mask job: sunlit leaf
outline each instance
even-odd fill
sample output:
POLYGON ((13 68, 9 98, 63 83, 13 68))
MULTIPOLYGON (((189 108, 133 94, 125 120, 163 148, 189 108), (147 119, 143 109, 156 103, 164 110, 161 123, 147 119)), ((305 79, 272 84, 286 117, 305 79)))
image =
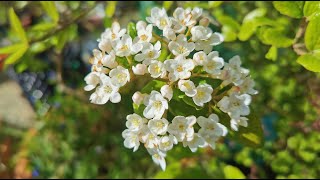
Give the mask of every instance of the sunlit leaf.
POLYGON ((301 18, 303 15, 303 8, 304 2, 302 1, 291 1, 293 2, 287 1, 274 1, 273 4, 276 9, 282 14, 295 18, 301 18))
POLYGON ((114 14, 116 10, 117 2, 118 1, 108 1, 106 7, 105 11, 106 17, 110 18, 113 17, 114 14))
POLYGON ((273 46, 271 46, 268 52, 265 56, 266 58, 274 61, 277 59, 277 47, 273 46))
POLYGON ((19 37, 21 41, 26 42, 28 41, 26 35, 26 34, 19 19, 15 13, 13 8, 10 8, 9 11, 9 16, 11 27, 14 33, 19 37))
POLYGON ((51 19, 52 19, 54 23, 57 23, 59 20, 59 13, 57 9, 54 1, 42 1, 40 2, 43 8, 51 19))
POLYGON ((17 51, 9 56, 5 61, 5 65, 13 64, 17 62, 24 54, 27 51, 28 47, 29 46, 25 45, 23 47, 22 45, 20 49, 17 49, 17 51))
POLYGON ((320 49, 320 16, 317 17, 312 19, 309 23, 306 29, 305 36, 305 44, 307 49, 311 51, 311 50, 315 50, 320 49))
POLYGON ((297 62, 302 65, 302 66, 308 70, 315 72, 320 72, 320 53, 315 53, 313 54, 305 54, 301 56, 297 59, 297 62))
POLYGON ((224 167, 223 170, 224 174, 226 179, 243 179, 247 177, 241 172, 239 168, 238 168, 234 166, 228 165, 224 167))
POLYGON ((304 5, 303 12, 304 16, 308 18, 308 20, 312 20, 315 16, 319 16, 320 14, 320 2, 318 1, 306 1, 304 5))

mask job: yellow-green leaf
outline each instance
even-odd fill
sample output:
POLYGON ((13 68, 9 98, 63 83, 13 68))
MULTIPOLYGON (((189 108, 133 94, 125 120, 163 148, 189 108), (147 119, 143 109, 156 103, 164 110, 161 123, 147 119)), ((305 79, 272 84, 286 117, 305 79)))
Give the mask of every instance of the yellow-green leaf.
POLYGON ((23 44, 16 44, 12 45, 0 48, 0 54, 8 54, 13 53, 17 51, 18 51, 26 45, 23 44))
POLYGON ((243 179, 247 177, 236 167, 229 165, 228 165, 224 167, 223 170, 224 174, 226 179, 243 179))
POLYGON ((106 6, 105 13, 107 17, 111 18, 114 14, 116 9, 117 1, 108 1, 107 5, 106 6))
POLYGON ((295 18, 299 18, 303 17, 303 8, 304 2, 302 1, 291 1, 293 2, 287 1, 274 1, 273 4, 276 10, 277 10, 282 14, 295 18))
POLYGON ((318 1, 306 1, 304 5, 303 11, 304 15, 304 16, 308 18, 308 20, 310 20, 315 16, 319 16, 320 14, 320 2, 318 1))
POLYGON ((46 22, 43 22, 39 23, 31 27, 31 30, 34 31, 45 31, 50 30, 55 27, 56 27, 56 24, 55 24, 51 22, 51 23, 46 22))
POLYGON ((297 60, 297 62, 302 65, 302 66, 308 70, 315 72, 320 72, 320 53, 315 53, 313 54, 309 53, 311 54, 307 54, 300 56, 297 60))
POLYGON ((265 8, 258 8, 254 10, 249 13, 244 17, 243 22, 247 22, 252 20, 258 17, 262 17, 267 13, 267 9, 265 8))
POLYGON ((13 64, 19 60, 24 54, 27 51, 28 47, 26 44, 19 49, 17 49, 17 51, 9 56, 5 61, 5 66, 12 64, 13 64))
POLYGON ((320 16, 316 16, 318 17, 313 18, 309 23, 306 29, 305 36, 305 44, 307 49, 311 51, 314 50, 320 49, 320 16))
POLYGON ((163 3, 163 7, 167 10, 169 10, 171 7, 174 1, 164 1, 163 3))
POLYGON ((58 12, 54 1, 42 1, 40 2, 43 8, 51 19, 52 19, 54 23, 57 23, 59 20, 59 14, 58 12))
POLYGON ((271 46, 271 47, 268 52, 265 56, 267 59, 275 61, 277 58, 277 47, 275 46, 271 46))
POLYGON ((27 42, 27 39, 26 34, 19 19, 15 13, 13 8, 10 8, 9 11, 9 16, 11 27, 14 33, 19 37, 21 41, 26 42, 27 42))
POLYGON ((269 45, 272 45, 278 47, 288 47, 292 45, 293 43, 293 39, 291 38, 286 37, 286 36, 282 30, 274 28, 264 27, 262 27, 259 29, 258 36, 262 43, 269 45))
POLYGON ((210 8, 215 8, 220 6, 223 2, 224 1, 209 1, 209 3, 208 3, 210 8))
POLYGON ((277 26, 277 23, 272 20, 265 17, 256 17, 256 18, 249 20, 245 21, 242 25, 239 32, 238 36, 239 40, 244 41, 248 40, 253 34, 259 26, 269 25, 272 26, 277 26))

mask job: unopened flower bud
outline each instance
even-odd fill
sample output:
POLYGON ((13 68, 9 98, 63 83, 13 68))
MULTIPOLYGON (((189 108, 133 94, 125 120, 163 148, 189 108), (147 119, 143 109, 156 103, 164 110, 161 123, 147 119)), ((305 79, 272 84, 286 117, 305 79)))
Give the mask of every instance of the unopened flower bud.
POLYGON ((147 67, 145 64, 137 64, 137 65, 132 67, 133 73, 137 75, 144 75, 146 73, 147 67))
POLYGON ((138 91, 134 93, 132 97, 133 102, 138 105, 139 105, 143 102, 145 95, 138 91))
POLYGON ((209 27, 208 26, 210 22, 208 18, 204 17, 205 18, 202 18, 199 22, 200 25, 205 27, 209 27))

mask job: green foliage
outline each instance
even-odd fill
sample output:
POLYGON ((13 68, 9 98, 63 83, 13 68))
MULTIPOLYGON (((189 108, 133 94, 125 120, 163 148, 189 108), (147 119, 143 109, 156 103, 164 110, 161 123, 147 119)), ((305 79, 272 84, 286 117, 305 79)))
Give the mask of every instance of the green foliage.
POLYGON ((225 178, 230 179, 244 179, 245 177, 245 175, 236 167, 229 165, 228 165, 224 167, 223 171, 225 175, 225 178))
POLYGON ((309 23, 306 29, 305 36, 305 44, 307 49, 311 51, 318 50, 320 50, 320 30, 319 32, 320 24, 320 17, 319 17, 312 19, 309 23))
POLYGON ((282 14, 295 18, 301 18, 303 15, 303 8, 304 2, 302 1, 289 2, 287 1, 282 2, 274 1, 273 4, 276 9, 282 14))
POLYGON ((59 20, 59 13, 57 9, 54 1, 42 1, 40 2, 43 8, 46 12, 53 22, 53 24, 57 24, 59 20))
POLYGON ((308 20, 312 20, 313 18, 318 16, 320 12, 320 2, 316 1, 306 1, 304 5, 303 12, 304 16, 307 17, 308 20))
POLYGON ((118 1, 108 1, 105 9, 105 13, 107 17, 108 18, 114 17, 113 16, 116 10, 117 2, 118 1))
POLYGON ((308 53, 310 54, 305 54, 301 56, 297 59, 297 62, 307 69, 314 72, 320 72, 320 53, 308 53))

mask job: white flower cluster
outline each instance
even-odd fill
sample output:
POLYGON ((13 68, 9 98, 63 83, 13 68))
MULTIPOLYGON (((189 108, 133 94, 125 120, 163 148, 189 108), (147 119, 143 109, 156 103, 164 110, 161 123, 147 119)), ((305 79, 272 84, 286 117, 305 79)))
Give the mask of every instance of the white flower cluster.
POLYGON ((148 24, 142 20, 136 23, 136 36, 132 37, 126 29, 121 29, 119 23, 115 22, 102 33, 98 46, 100 50, 94 49, 93 56, 90 60, 92 71, 85 77, 86 85, 84 89, 88 91, 95 90, 90 97, 90 101, 95 104, 104 104, 108 102, 117 103, 121 100, 119 89, 127 84, 133 76, 141 76, 147 74, 156 79, 161 79, 167 83, 159 91, 153 90, 148 94, 143 94, 138 91, 132 96, 133 104, 145 106, 142 114, 131 114, 127 116, 126 127, 122 134, 125 146, 136 151, 142 142, 154 161, 164 170, 166 166, 165 159, 167 151, 171 150, 180 141, 184 147, 188 146, 193 153, 200 147, 208 147, 215 148, 216 141, 222 136, 226 136, 228 131, 226 127, 219 123, 219 117, 213 113, 208 113, 208 117, 182 116, 176 116, 172 120, 166 119, 170 102, 173 97, 173 90, 177 89, 193 100, 196 106, 203 107, 208 103, 215 103, 220 110, 230 116, 230 125, 232 130, 238 131, 239 126, 248 127, 248 120, 245 116, 249 115, 250 111, 251 96, 258 93, 253 89, 254 82, 249 75, 249 70, 241 67, 240 56, 235 56, 226 63, 217 51, 212 51, 213 47, 223 42, 223 37, 220 33, 214 32, 208 27, 208 19, 202 16, 202 9, 196 7, 192 9, 177 8, 173 14, 170 18, 165 10, 156 7, 151 9, 151 16, 146 18, 148 24), (215 89, 210 85, 206 83, 195 84, 190 78, 199 76, 222 80, 219 89, 215 89), (163 47, 171 52, 167 59, 160 60, 163 47), (130 67, 126 69, 119 58, 125 58, 130 67), (222 94, 216 94, 225 86, 232 86, 222 94), (154 31, 155 27, 163 33, 158 36, 154 31), (201 71, 193 72, 196 67, 201 71), (196 123, 200 128, 194 129, 196 123))

